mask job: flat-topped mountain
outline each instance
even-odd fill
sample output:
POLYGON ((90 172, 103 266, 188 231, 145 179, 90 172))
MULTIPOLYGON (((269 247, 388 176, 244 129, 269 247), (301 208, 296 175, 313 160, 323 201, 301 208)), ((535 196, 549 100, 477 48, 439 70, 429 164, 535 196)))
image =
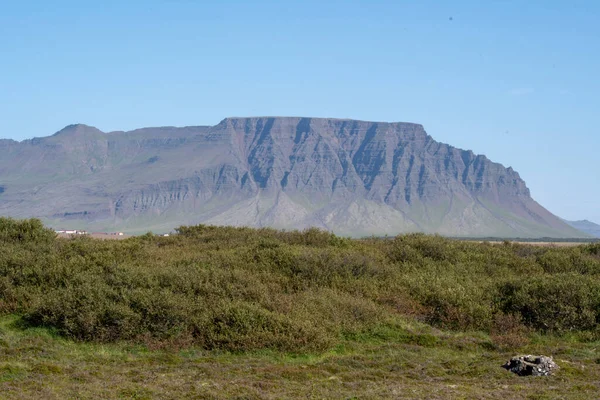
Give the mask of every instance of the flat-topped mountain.
POLYGON ((55 227, 134 231, 168 231, 177 226, 197 223, 260 226, 294 229, 316 226, 344 235, 379 235, 418 231, 456 236, 551 237, 579 237, 586 236, 549 212, 533 200, 526 185, 517 172, 474 153, 434 141, 419 124, 373 122, 337 119, 286 117, 260 117, 256 118, 227 118, 215 126, 145 128, 127 132, 104 132, 85 125, 71 125, 51 136, 22 141, 0 140, 0 215, 19 217, 38 217, 55 227))

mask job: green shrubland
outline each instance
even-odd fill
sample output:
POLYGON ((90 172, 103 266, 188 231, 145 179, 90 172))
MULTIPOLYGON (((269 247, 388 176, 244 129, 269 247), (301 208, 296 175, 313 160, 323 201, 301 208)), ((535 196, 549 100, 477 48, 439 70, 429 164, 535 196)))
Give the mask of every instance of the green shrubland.
POLYGON ((86 238, 60 239, 38 221, 0 218, 0 315, 18 314, 22 326, 46 328, 60 336, 81 341, 101 343, 123 341, 159 345, 235 351, 269 349, 293 352, 321 352, 333 348, 346 338, 400 337, 403 341, 433 347, 436 336, 413 335, 397 329, 399 319, 412 319, 439 328, 457 331, 480 331, 491 335, 496 346, 518 347, 532 334, 568 335, 582 341, 600 339, 600 244, 561 248, 467 242, 419 234, 405 235, 390 239, 349 240, 314 228, 301 232, 197 225, 180 227, 176 235, 161 238, 150 234, 119 241, 86 238))

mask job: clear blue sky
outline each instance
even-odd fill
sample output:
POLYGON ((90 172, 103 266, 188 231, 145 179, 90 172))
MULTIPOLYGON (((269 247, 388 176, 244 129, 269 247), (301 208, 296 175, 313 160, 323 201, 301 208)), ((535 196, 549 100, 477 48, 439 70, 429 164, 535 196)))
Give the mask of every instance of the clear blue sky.
POLYGON ((106 131, 131 129, 145 126, 214 124, 228 116, 277 115, 350 118, 421 123, 435 139, 474 151, 516 169, 526 181, 534 198, 557 215, 571 219, 588 218, 600 223, 600 131, 597 124, 600 111, 600 1, 592 0, 354 1, 195 1, 191 0, 101 1, 32 1, 4 1, 0 13, 0 137, 20 139, 50 135, 70 123, 86 123, 106 131))

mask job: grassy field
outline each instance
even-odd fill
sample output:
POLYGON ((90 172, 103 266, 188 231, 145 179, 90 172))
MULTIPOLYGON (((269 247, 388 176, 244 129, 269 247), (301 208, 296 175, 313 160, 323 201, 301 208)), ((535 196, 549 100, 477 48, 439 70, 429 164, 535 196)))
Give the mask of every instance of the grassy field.
POLYGON ((0 398, 121 398, 125 399, 234 398, 409 398, 454 399, 514 398, 518 399, 597 398, 600 391, 600 244, 588 244, 575 247, 538 247, 510 243, 498 244, 463 242, 422 235, 408 235, 389 240, 350 241, 321 231, 285 232, 239 228, 183 227, 172 237, 141 236, 119 241, 105 241, 88 238, 59 239, 36 220, 18 221, 0 218, 0 398), (552 355, 561 368, 557 376, 545 378, 516 377, 499 366, 517 353, 552 355))
POLYGON ((194 347, 185 349, 157 349, 147 345, 80 343, 58 337, 43 329, 23 329, 15 327, 17 317, 6 317, 1 320, 0 373, 0 398, 15 399, 177 399, 186 398, 211 399, 314 398, 350 399, 411 398, 444 399, 559 399, 595 399, 600 391, 600 362, 596 343, 578 343, 563 339, 532 336, 531 341, 520 349, 527 352, 553 354, 561 369, 558 376, 546 378, 517 377, 500 367, 515 351, 498 349, 491 338, 485 334, 445 332, 411 322, 397 326, 395 331, 342 340, 334 348, 318 354, 308 353, 301 354, 272 351, 251 351, 243 353, 208 351, 194 347))

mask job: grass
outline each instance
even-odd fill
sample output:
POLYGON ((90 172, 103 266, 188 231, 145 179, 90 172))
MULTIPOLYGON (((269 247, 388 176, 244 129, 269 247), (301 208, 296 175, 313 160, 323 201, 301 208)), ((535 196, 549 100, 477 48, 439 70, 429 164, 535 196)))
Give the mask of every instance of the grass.
POLYGON ((0 322, 2 343, 0 347, 0 398, 92 399, 99 398, 129 399, 232 398, 248 399, 271 398, 419 398, 440 399, 529 398, 534 399, 577 398, 594 398, 600 390, 600 366, 596 349, 600 343, 580 343, 552 337, 537 337, 521 351, 553 355, 561 367, 560 375, 547 378, 523 378, 512 375, 500 367, 515 351, 499 351, 487 335, 480 333, 462 333, 442 331, 410 321, 396 327, 366 335, 344 339, 327 352, 299 354, 268 350, 235 353, 195 348, 158 350, 129 343, 84 343, 63 339, 45 329, 22 329, 17 316, 4 316, 0 322))
POLYGON ((287 232, 241 228, 181 227, 178 234, 168 237, 142 236, 119 241, 103 241, 86 238, 58 239, 37 220, 18 221, 0 218, 0 398, 403 398, 459 399, 466 398, 594 398, 600 390, 600 329, 600 244, 561 248, 464 242, 423 235, 407 235, 388 240, 348 240, 321 231, 287 232), (556 377, 522 379, 499 367, 517 353, 552 355, 562 368, 556 377))

